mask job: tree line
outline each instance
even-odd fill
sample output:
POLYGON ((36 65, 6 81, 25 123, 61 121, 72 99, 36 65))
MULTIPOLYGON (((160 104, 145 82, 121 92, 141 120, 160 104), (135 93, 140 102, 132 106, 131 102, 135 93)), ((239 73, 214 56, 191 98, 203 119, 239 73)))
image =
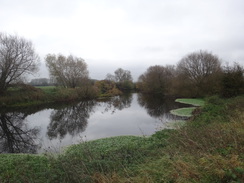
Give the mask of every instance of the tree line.
MULTIPOLYGON (((88 93, 92 89, 101 94, 115 95, 121 93, 121 91, 130 91, 136 88, 139 91, 143 93, 165 95, 173 95, 185 97, 200 97, 218 94, 227 97, 235 96, 243 93, 244 89, 244 72, 243 68, 240 64, 236 63, 232 66, 227 65, 223 66, 219 58, 210 52, 201 50, 187 55, 180 60, 177 65, 169 65, 163 66, 157 65, 149 67, 138 79, 136 84, 133 83, 131 72, 120 68, 114 71, 114 74, 108 74, 104 80, 96 81, 90 79, 89 74, 85 60, 79 57, 73 55, 65 56, 61 54, 47 54, 45 58, 46 65, 49 71, 51 80, 61 87, 68 88, 85 88, 88 93)), ((23 82, 25 74, 31 74, 37 71, 40 59, 33 46, 32 42, 16 35, 11 35, 0 33, 0 94, 4 95, 9 87, 15 84, 23 82)))
POLYGON ((174 95, 184 97, 201 97, 215 95, 220 95, 224 97, 230 97, 239 95, 244 93, 244 68, 239 64, 235 62, 233 66, 227 65, 223 66, 219 58, 215 55, 210 52, 199 50, 201 51, 194 52, 187 55, 180 60, 177 65, 173 65, 161 66, 158 65, 149 67, 146 72, 139 77, 137 85, 138 89, 143 92, 148 93, 153 93, 167 95, 174 95))

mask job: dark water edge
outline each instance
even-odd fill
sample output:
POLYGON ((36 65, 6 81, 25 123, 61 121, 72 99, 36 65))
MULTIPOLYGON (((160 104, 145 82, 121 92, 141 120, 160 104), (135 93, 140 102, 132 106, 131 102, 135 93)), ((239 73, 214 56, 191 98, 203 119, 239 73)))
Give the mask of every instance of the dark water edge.
POLYGON ((128 94, 126 95, 99 100, 89 100, 66 104, 60 103, 56 105, 53 104, 22 108, 17 110, 1 111, 0 116, 0 153, 40 153, 53 151, 58 152, 65 147, 77 143, 85 141, 108 137, 124 135, 150 135, 159 129, 167 128, 167 124, 174 120, 182 119, 170 114, 170 110, 189 105, 174 102, 174 98, 167 98, 159 96, 153 96, 138 94, 128 94))

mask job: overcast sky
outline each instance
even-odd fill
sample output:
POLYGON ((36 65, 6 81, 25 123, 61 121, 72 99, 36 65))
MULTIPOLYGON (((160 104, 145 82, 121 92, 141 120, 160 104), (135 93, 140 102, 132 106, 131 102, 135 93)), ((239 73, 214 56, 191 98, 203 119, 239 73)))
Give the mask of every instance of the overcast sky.
POLYGON ((91 78, 98 79, 104 79, 107 73, 112 73, 118 68, 122 68, 131 71, 134 80, 136 81, 139 75, 146 71, 149 66, 158 65, 176 64, 183 56, 195 51, 206 50, 217 55, 225 62, 237 62, 244 65, 244 0, 0 0, 0 31, 5 33, 18 35, 32 41, 36 49, 41 58, 41 66, 40 72, 34 77, 48 77, 48 73, 45 65, 44 58, 46 54, 50 53, 67 55, 71 54, 82 58, 86 61, 91 78))

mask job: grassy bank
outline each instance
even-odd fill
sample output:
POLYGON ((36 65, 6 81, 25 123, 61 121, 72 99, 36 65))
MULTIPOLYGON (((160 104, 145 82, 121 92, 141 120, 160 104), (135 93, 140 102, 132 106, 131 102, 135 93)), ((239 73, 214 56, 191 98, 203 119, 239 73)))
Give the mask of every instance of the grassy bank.
POLYGON ((0 182, 88 182, 165 182, 198 182, 202 183, 223 182, 244 182, 244 97, 240 97, 224 100, 217 97, 212 97, 207 100, 205 105, 194 112, 195 116, 182 127, 174 130, 162 130, 149 137, 143 137, 127 136, 102 139, 86 142, 68 147, 62 154, 56 155, 0 155, 0 182))
POLYGON ((41 86, 35 87, 28 85, 20 85, 13 87, 9 88, 5 96, 0 96, 0 108, 16 108, 43 105, 41 104, 59 103, 76 102, 81 100, 94 99, 102 99, 123 94, 123 92, 117 89, 107 91, 107 92, 101 94, 100 89, 95 86, 90 85, 77 88, 68 88, 52 86, 41 86))

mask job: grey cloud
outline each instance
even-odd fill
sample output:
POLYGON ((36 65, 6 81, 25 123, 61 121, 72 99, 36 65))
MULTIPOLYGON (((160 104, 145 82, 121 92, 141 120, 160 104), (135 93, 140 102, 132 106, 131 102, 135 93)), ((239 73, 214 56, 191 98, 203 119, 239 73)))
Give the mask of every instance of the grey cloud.
MULTIPOLYGON (((222 60, 231 62, 236 61, 244 64, 244 37, 243 33, 244 27, 244 0, 238 0, 155 0, 151 1, 147 0, 74 0, 70 1, 58 0, 49 0, 37 1, 27 0, 19 1, 15 0, 3 1, 1 1, 0 14, 0 26, 3 31, 11 33, 16 32, 20 35, 32 40, 38 53, 43 57, 48 53, 54 53, 73 54, 86 60, 90 71, 91 77, 103 79, 107 73, 111 73, 116 69, 121 67, 132 71, 134 79, 151 65, 159 65, 174 64, 187 54, 201 49, 211 51, 219 56, 222 60)), ((46 74, 45 68, 43 65, 40 72, 46 74)))

